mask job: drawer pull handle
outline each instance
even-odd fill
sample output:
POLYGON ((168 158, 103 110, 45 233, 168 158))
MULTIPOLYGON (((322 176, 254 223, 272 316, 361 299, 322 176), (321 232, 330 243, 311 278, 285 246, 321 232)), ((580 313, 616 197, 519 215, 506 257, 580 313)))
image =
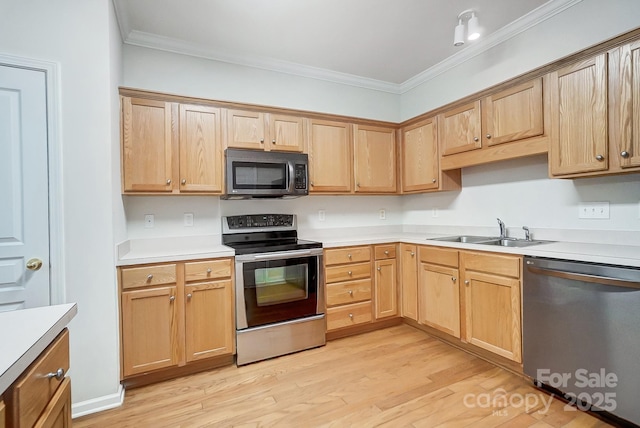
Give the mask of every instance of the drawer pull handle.
POLYGON ((208 268, 207 270, 207 274, 211 274, 212 271, 211 268, 208 268))
POLYGON ((351 296, 353 296, 353 291, 352 290, 348 290, 348 294, 351 296))
POLYGON ((388 256, 389 255, 389 251, 387 249, 386 251, 385 249, 384 254, 388 256))
POLYGON ((353 255, 349 254, 346 256, 350 259, 353 257, 351 256, 353 255))
POLYGON ((55 378, 56 380, 60 380, 64 377, 65 373, 65 371, 63 368, 59 368, 56 372, 47 373, 46 378, 52 379, 50 378, 55 378))
POLYGON ((147 277, 147 281, 151 281, 153 279, 153 275, 151 274, 150 273, 147 277))
POLYGON ((347 272, 349 276, 352 276, 352 271, 349 271, 347 272))

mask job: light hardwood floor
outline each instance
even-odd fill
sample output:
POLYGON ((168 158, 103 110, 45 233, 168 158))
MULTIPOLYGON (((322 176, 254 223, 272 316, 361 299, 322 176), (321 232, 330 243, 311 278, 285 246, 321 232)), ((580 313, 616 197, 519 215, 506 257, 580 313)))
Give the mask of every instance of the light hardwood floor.
POLYGON ((323 347, 241 367, 228 367, 127 391, 123 407, 73 420, 75 427, 269 427, 348 427, 466 427, 599 427, 608 425, 585 413, 565 410, 563 402, 554 399, 546 410, 544 405, 550 402, 550 396, 537 391, 524 379, 459 350, 407 325, 398 326, 330 342, 323 347))

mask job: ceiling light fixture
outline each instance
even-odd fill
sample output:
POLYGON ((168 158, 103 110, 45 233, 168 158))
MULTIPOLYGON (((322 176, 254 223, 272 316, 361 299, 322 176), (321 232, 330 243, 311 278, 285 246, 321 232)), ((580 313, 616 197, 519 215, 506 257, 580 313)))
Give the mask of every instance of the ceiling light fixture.
POLYGON ((459 46, 463 45, 465 41, 464 37, 465 29, 464 20, 467 20, 467 40, 475 40, 479 38, 481 34, 481 29, 478 18, 475 11, 471 9, 469 9, 462 12, 458 15, 458 23, 455 28, 454 37, 454 46, 459 46))

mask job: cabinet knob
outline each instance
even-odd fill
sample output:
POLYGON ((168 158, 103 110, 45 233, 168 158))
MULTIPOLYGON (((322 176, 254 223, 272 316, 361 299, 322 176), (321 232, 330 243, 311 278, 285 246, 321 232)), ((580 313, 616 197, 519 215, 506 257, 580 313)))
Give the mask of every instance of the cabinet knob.
POLYGON ((434 178, 433 180, 432 178, 432 183, 436 183, 437 180, 434 178))
POLYGON ((311 187, 315 186, 314 185, 313 181, 311 181, 310 184, 311 187))
POLYGON ((62 368, 58 368, 56 372, 51 372, 45 375, 46 378, 55 378, 56 380, 60 380, 64 377, 65 373, 65 370, 62 368))
POLYGON ((620 155, 621 155, 621 157, 625 158, 625 159, 629 157, 629 152, 625 151, 622 151, 620 155))
POLYGON ((457 278, 455 277, 451 277, 452 282, 456 282, 457 278))
POLYGON ((274 144, 276 144, 276 140, 274 138, 272 141, 272 144, 276 145, 274 144))
POLYGON ((384 253, 385 255, 389 255, 389 251, 387 250, 385 250, 384 253))
POLYGON ((182 179, 181 182, 182 185, 185 185, 186 183, 186 179, 182 179))
POLYGON ((381 267, 378 267, 377 270, 380 271, 381 271, 381 267))
POLYGON ((353 314, 351 313, 349 313, 349 318, 352 319, 353 319, 353 314))
POLYGON ((414 257, 416 255, 414 254, 416 253, 412 252, 410 253, 411 257, 414 257))
POLYGON ((348 294, 351 296, 353 296, 353 291, 352 290, 348 290, 348 294))
POLYGON ((601 161, 605 160, 604 159, 604 156, 599 154, 600 155, 596 155, 596 160, 601 161))
POLYGON ((187 299, 191 299, 192 298, 192 294, 190 293, 189 293, 186 295, 187 299))
POLYGON ((349 271, 347 272, 349 276, 352 276, 352 271, 349 271))
POLYGON ((349 254, 346 256, 350 259, 353 257, 351 256, 353 255, 349 254))
POLYGON ((150 273, 147 277, 147 281, 151 281, 153 279, 153 275, 151 274, 150 273))
POLYGON ((360 187, 360 183, 358 181, 356 184, 357 187, 360 187))
POLYGON ((171 179, 167 179, 166 181, 166 185, 170 185, 171 183, 171 179))
POLYGON ((263 144, 264 142, 264 138, 262 138, 261 140, 260 138, 260 143, 263 144))
POLYGON ((469 280, 466 280, 464 281, 465 285, 469 285, 469 280))
POLYGON ((172 297, 171 295, 169 299, 171 303, 172 302, 175 300, 175 296, 172 295, 172 297))
POLYGON ((491 137, 491 134, 486 134, 486 138, 489 139, 491 139, 492 135, 491 137))
POLYGON ((478 137, 474 137, 473 141, 474 140, 476 142, 480 141, 479 140, 479 138, 478 137))

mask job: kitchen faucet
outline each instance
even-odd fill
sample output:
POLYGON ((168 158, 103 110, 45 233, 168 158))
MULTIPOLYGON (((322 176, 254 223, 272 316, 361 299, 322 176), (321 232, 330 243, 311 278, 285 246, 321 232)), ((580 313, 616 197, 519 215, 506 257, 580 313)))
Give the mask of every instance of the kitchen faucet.
POLYGON ((501 218, 497 218, 498 224, 499 224, 500 234, 500 238, 503 239, 507 237, 506 227, 504 223, 499 219, 501 218))
POLYGON ((527 226, 523 226, 522 228, 525 232, 525 240, 527 241, 531 241, 531 234, 529 228, 527 226))

